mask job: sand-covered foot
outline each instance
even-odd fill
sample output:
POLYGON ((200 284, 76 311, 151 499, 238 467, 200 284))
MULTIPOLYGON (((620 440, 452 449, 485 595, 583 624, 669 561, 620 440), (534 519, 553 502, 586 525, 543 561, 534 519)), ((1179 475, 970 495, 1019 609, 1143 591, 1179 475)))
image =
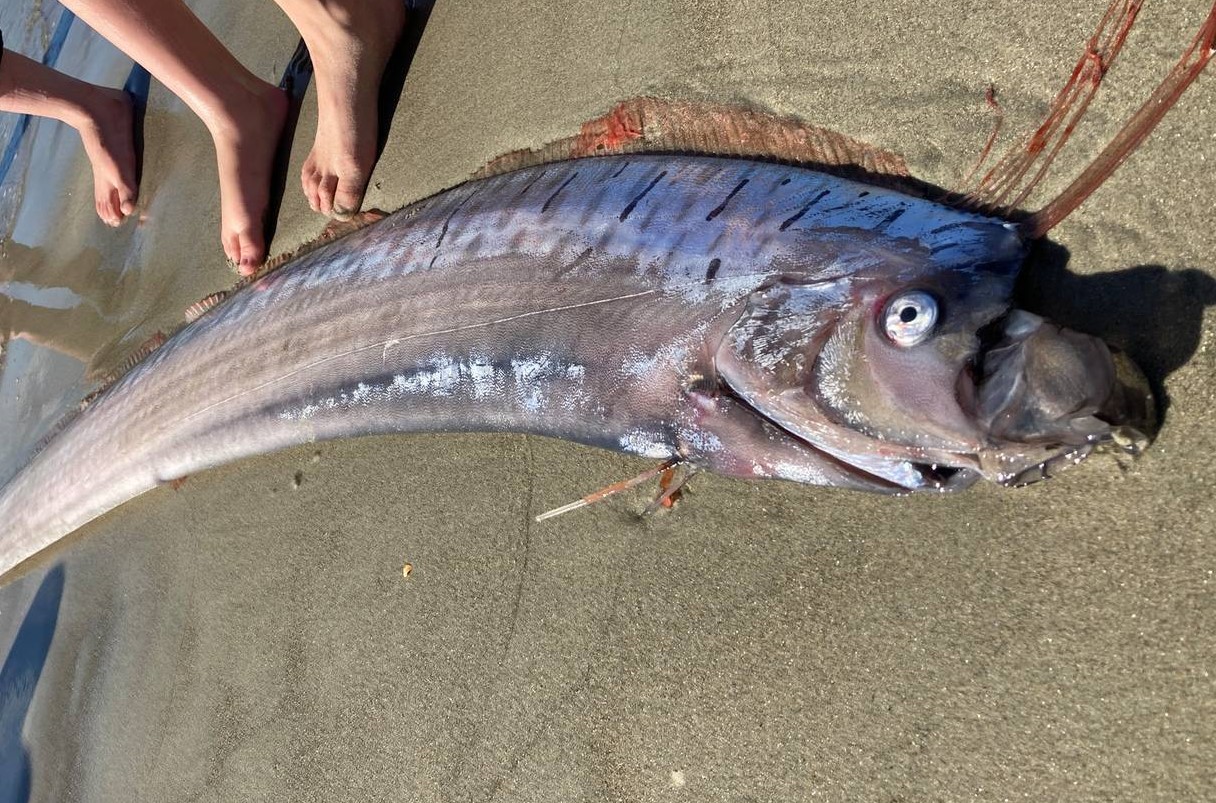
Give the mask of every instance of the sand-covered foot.
POLYGON ((134 145, 134 108, 131 98, 121 90, 99 89, 90 96, 85 118, 77 127, 93 171, 96 212, 101 220, 111 226, 117 226, 134 211, 138 193, 136 181, 136 159, 134 145))
POLYGON ((235 264, 242 275, 251 275, 266 259, 265 221, 275 154, 287 114, 288 100, 283 92, 269 83, 255 90, 251 103, 242 107, 239 116, 217 122, 211 128, 216 149, 221 201, 221 240, 225 254, 235 264))
POLYGON ((312 210, 342 218, 359 211, 376 156, 377 108, 381 77, 406 21, 403 0, 278 0, 305 40, 315 71, 318 102, 318 124, 314 145, 304 164, 301 176, 303 189, 312 210))

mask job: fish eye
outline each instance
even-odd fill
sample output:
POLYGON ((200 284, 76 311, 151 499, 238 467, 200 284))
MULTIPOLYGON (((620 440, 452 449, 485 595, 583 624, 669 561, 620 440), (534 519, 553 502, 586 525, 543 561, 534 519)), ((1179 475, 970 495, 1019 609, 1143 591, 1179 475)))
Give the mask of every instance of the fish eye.
POLYGON ((915 290, 902 293, 892 298, 888 304, 884 316, 885 330, 889 339, 897 345, 904 347, 914 346, 924 341, 932 332, 938 319, 938 305, 935 299, 924 291, 915 290))

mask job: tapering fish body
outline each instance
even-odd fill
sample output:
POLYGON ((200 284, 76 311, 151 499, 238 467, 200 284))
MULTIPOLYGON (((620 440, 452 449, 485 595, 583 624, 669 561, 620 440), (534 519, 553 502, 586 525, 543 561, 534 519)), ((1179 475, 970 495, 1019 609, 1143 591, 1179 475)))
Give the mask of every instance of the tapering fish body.
POLYGON ((1023 243, 1008 223, 793 166, 704 157, 632 156, 569 161, 471 182, 411 206, 262 278, 183 330, 99 397, 0 492, 0 572, 103 513, 159 484, 240 458, 317 440, 376 433, 422 431, 509 431, 535 433, 656 457, 680 456, 719 471, 867 488, 921 488, 923 477, 869 476, 767 420, 730 396, 718 376, 718 353, 748 308, 776 286, 838 287, 864 275, 896 276, 906 262, 935 275, 956 275, 989 265, 1006 287, 1022 257, 1023 243))
POLYGON ((634 98, 541 151, 507 154, 493 169, 522 168, 469 183, 426 199, 257 281, 178 333, 98 398, 0 491, 0 574, 109 509, 162 483, 239 458, 321 439, 409 431, 517 431, 563 438, 726 473, 881 491, 955 490, 983 477, 1009 485, 1039 480, 1109 441, 1135 452, 1157 420, 1144 375, 1101 342, 1010 307, 1013 284, 1029 241, 1042 236, 1094 191, 1145 138, 1216 54, 1216 1, 1174 68, 1092 162, 1053 200, 1032 214, 1019 210, 1079 121, 1126 39, 1142 4, 1112 1, 1038 130, 985 171, 970 191, 927 201, 898 156, 814 126, 736 108, 634 98), (692 149, 858 170, 868 182, 909 188, 911 195, 798 167, 708 156, 646 155, 645 151, 692 149))

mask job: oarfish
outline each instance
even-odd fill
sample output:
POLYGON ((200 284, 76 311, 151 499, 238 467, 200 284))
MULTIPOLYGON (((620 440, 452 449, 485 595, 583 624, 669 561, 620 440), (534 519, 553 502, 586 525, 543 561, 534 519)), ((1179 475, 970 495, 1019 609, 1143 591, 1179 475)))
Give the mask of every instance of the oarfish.
MULTIPOLYGON (((608 155, 533 164, 472 181, 419 202, 265 275, 185 327, 99 396, 0 491, 0 571, 6 571, 85 523, 148 489, 239 458, 315 441, 376 433, 428 431, 510 431, 557 437, 744 478, 773 478, 878 492, 955 491, 983 477, 1012 485, 1042 477, 1109 440, 1134 441, 1152 412, 1143 378, 1101 342, 1010 307, 1013 284, 1030 244, 1092 190, 1148 130, 1185 85, 1171 77, 1147 115, 1137 115, 1090 171, 1038 214, 1022 215, 1009 205, 1002 181, 1051 148, 1053 133, 1012 153, 967 194, 936 199, 884 181, 881 151, 860 147, 863 182, 821 169, 737 158, 628 152, 652 123, 629 117, 630 108, 654 115, 661 104, 626 105, 607 118, 601 134, 564 152, 608 155)), ((1112 58, 1127 31, 1116 12, 1097 41, 1097 54, 1112 58)), ((1216 25, 1215 7, 1196 42, 1206 62, 1216 25)), ((728 113, 718 108, 700 124, 717 126, 728 113)), ((810 162, 827 162, 827 148, 813 146, 810 162)), ((832 147, 857 144, 820 131, 832 147)))

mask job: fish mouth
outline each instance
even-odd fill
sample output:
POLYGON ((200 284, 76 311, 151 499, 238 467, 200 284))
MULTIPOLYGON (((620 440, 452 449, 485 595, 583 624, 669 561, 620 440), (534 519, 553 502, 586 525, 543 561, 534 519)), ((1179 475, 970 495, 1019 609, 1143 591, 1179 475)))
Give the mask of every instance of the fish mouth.
POLYGON ((974 420, 989 439, 990 446, 979 453, 980 472, 989 479, 1007 486, 1020 486, 1052 476, 1060 469, 1079 462, 1097 449, 1114 448, 1133 455, 1145 449, 1157 429, 1156 405, 1146 378, 1130 358, 1095 337, 1061 327, 1031 313, 1015 308, 981 330, 979 353, 960 378, 959 401, 973 411, 974 420))

